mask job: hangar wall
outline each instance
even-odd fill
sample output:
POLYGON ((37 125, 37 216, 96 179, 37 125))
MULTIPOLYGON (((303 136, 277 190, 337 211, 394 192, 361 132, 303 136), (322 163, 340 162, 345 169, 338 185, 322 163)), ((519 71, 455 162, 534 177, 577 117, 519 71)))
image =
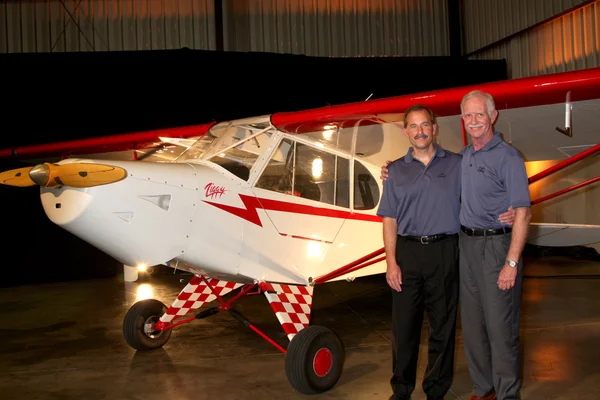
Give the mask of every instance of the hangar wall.
POLYGON ((333 0, 322 1, 306 0, 278 1, 266 0, 226 0, 223 4, 225 47, 231 50, 303 54, 311 56, 388 56, 449 56, 448 19, 447 0, 371 0, 355 1, 333 0))
POLYGON ((215 33, 214 0, 163 1, 157 0, 144 1, 120 0, 50 0, 22 1, 8 0, 0 3, 0 22, 5 28, 0 30, 0 53, 59 52, 141 50, 172 49, 186 47, 197 49, 215 49, 215 33))
POLYGON ((573 0, 554 1, 530 0, 521 1, 513 0, 497 2, 493 0, 466 0, 462 15, 465 47, 464 54, 471 59, 507 59, 509 79, 596 67, 600 66, 600 0, 589 1, 573 0))
POLYGON ((176 49, 184 47, 211 50, 215 49, 214 0, 139 1, 131 0, 44 0, 28 1, 8 0, 0 3, 0 25, 5 25, 6 29, 0 29, 0 53, 61 52, 176 49))
POLYGON ((400 56, 449 56, 447 0, 394 0, 336 1, 292 0, 288 1, 256 0, 162 0, 137 1, 133 0, 47 0, 25 1, 9 0, 0 2, 0 25, 7 27, 0 30, 0 53, 106 51, 133 50, 163 50, 185 48, 204 50, 251 51, 342 57, 395 55, 400 56))

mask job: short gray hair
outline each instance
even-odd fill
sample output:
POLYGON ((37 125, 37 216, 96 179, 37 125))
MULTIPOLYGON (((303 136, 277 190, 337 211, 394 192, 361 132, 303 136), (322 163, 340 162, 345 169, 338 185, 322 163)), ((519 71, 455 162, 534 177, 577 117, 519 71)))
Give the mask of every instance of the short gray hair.
POLYGON ((485 101, 489 116, 492 117, 492 115, 495 110, 495 102, 493 98, 489 93, 478 90, 473 90, 465 95, 462 100, 460 105, 461 109, 461 114, 464 114, 464 105, 466 101, 473 97, 482 97, 485 101))

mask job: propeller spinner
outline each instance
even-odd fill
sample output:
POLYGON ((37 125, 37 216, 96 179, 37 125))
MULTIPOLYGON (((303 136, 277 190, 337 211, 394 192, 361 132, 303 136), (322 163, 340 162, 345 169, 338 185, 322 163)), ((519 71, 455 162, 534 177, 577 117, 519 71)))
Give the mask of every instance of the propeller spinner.
POLYGON ((59 165, 50 163, 44 163, 32 167, 28 167, 10 170, 0 173, 0 183, 6 185, 11 186, 24 187, 37 185, 47 187, 68 186, 82 188, 97 186, 116 182, 122 180, 127 176, 127 171, 117 166, 89 163, 75 163, 59 165))

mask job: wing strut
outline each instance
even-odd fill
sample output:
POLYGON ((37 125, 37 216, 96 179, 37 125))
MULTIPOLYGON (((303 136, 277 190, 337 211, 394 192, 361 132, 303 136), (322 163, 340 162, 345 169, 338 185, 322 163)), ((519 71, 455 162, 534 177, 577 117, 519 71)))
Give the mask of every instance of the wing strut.
POLYGON ((569 166, 599 151, 600 151, 600 144, 598 144, 573 156, 555 165, 550 167, 543 171, 529 178, 529 185, 535 182, 569 166))
MULTIPOLYGON (((571 157, 529 178, 529 184, 531 184, 571 165, 599 151, 600 151, 600 143, 571 157)), ((600 175, 581 183, 573 185, 570 187, 545 196, 532 201, 531 205, 537 204, 555 197, 589 185, 596 182, 600 181, 600 175)))
POLYGON ((532 205, 551 199, 558 196, 572 191, 589 185, 598 181, 600 181, 600 176, 591 179, 584 182, 579 183, 551 194, 537 199, 532 201, 531 204, 532 205))
POLYGON ((353 271, 360 269, 373 264, 377 262, 385 260, 385 247, 364 256, 357 260, 356 260, 337 269, 314 279, 310 284, 321 284, 353 271), (372 258, 380 255, 384 254, 383 256, 375 259, 372 258))

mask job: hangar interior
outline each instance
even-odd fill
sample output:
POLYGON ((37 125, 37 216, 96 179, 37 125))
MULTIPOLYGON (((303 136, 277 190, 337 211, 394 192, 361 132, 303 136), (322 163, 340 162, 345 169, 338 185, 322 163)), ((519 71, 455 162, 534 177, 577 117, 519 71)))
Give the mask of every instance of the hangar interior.
MULTIPOLYGON (((0 3, 0 63, 4 104, 0 126, 4 150, 17 147, 208 123, 285 111, 293 111, 455 87, 600 67, 600 0, 353 0, 8 0, 0 3)), ((39 188, 13 188, 0 185, 0 201, 4 210, 4 268, 0 294, 5 339, 0 346, 0 389, 9 398, 71 399, 203 398, 389 398, 391 367, 391 296, 384 276, 379 275, 316 286, 311 321, 338 332, 346 349, 346 363, 339 383, 327 392, 311 396, 300 394, 289 385, 284 368, 285 355, 225 312, 176 327, 168 344, 153 352, 136 352, 125 343, 121 326, 125 313, 134 302, 151 296, 171 305, 192 275, 162 266, 152 266, 129 283, 121 263, 50 222, 40 205, 39 188)), ((594 396, 600 387, 600 376, 595 361, 600 355, 596 341, 600 330, 599 299, 600 241, 581 246, 527 247, 521 319, 523 399, 569 399, 594 396)), ((533 206, 533 220, 550 223, 600 225, 600 185, 594 183, 533 206)), ((533 200, 600 176, 600 152, 530 185, 533 200)), ((235 308, 284 348, 289 342, 264 296, 246 296, 235 308)), ((459 322, 454 384, 446 399, 469 399, 471 388, 459 322)), ((597 140, 581 146, 559 148, 562 157, 528 165, 529 177, 599 144, 597 140)), ((426 398, 419 383, 426 370, 427 325, 424 321, 414 399, 426 398)), ((28 165, 20 159, 0 158, 1 171, 28 165)), ((549 143, 560 133, 553 131, 538 140, 549 143)), ((578 120, 573 120, 573 135, 577 136, 578 120)))

